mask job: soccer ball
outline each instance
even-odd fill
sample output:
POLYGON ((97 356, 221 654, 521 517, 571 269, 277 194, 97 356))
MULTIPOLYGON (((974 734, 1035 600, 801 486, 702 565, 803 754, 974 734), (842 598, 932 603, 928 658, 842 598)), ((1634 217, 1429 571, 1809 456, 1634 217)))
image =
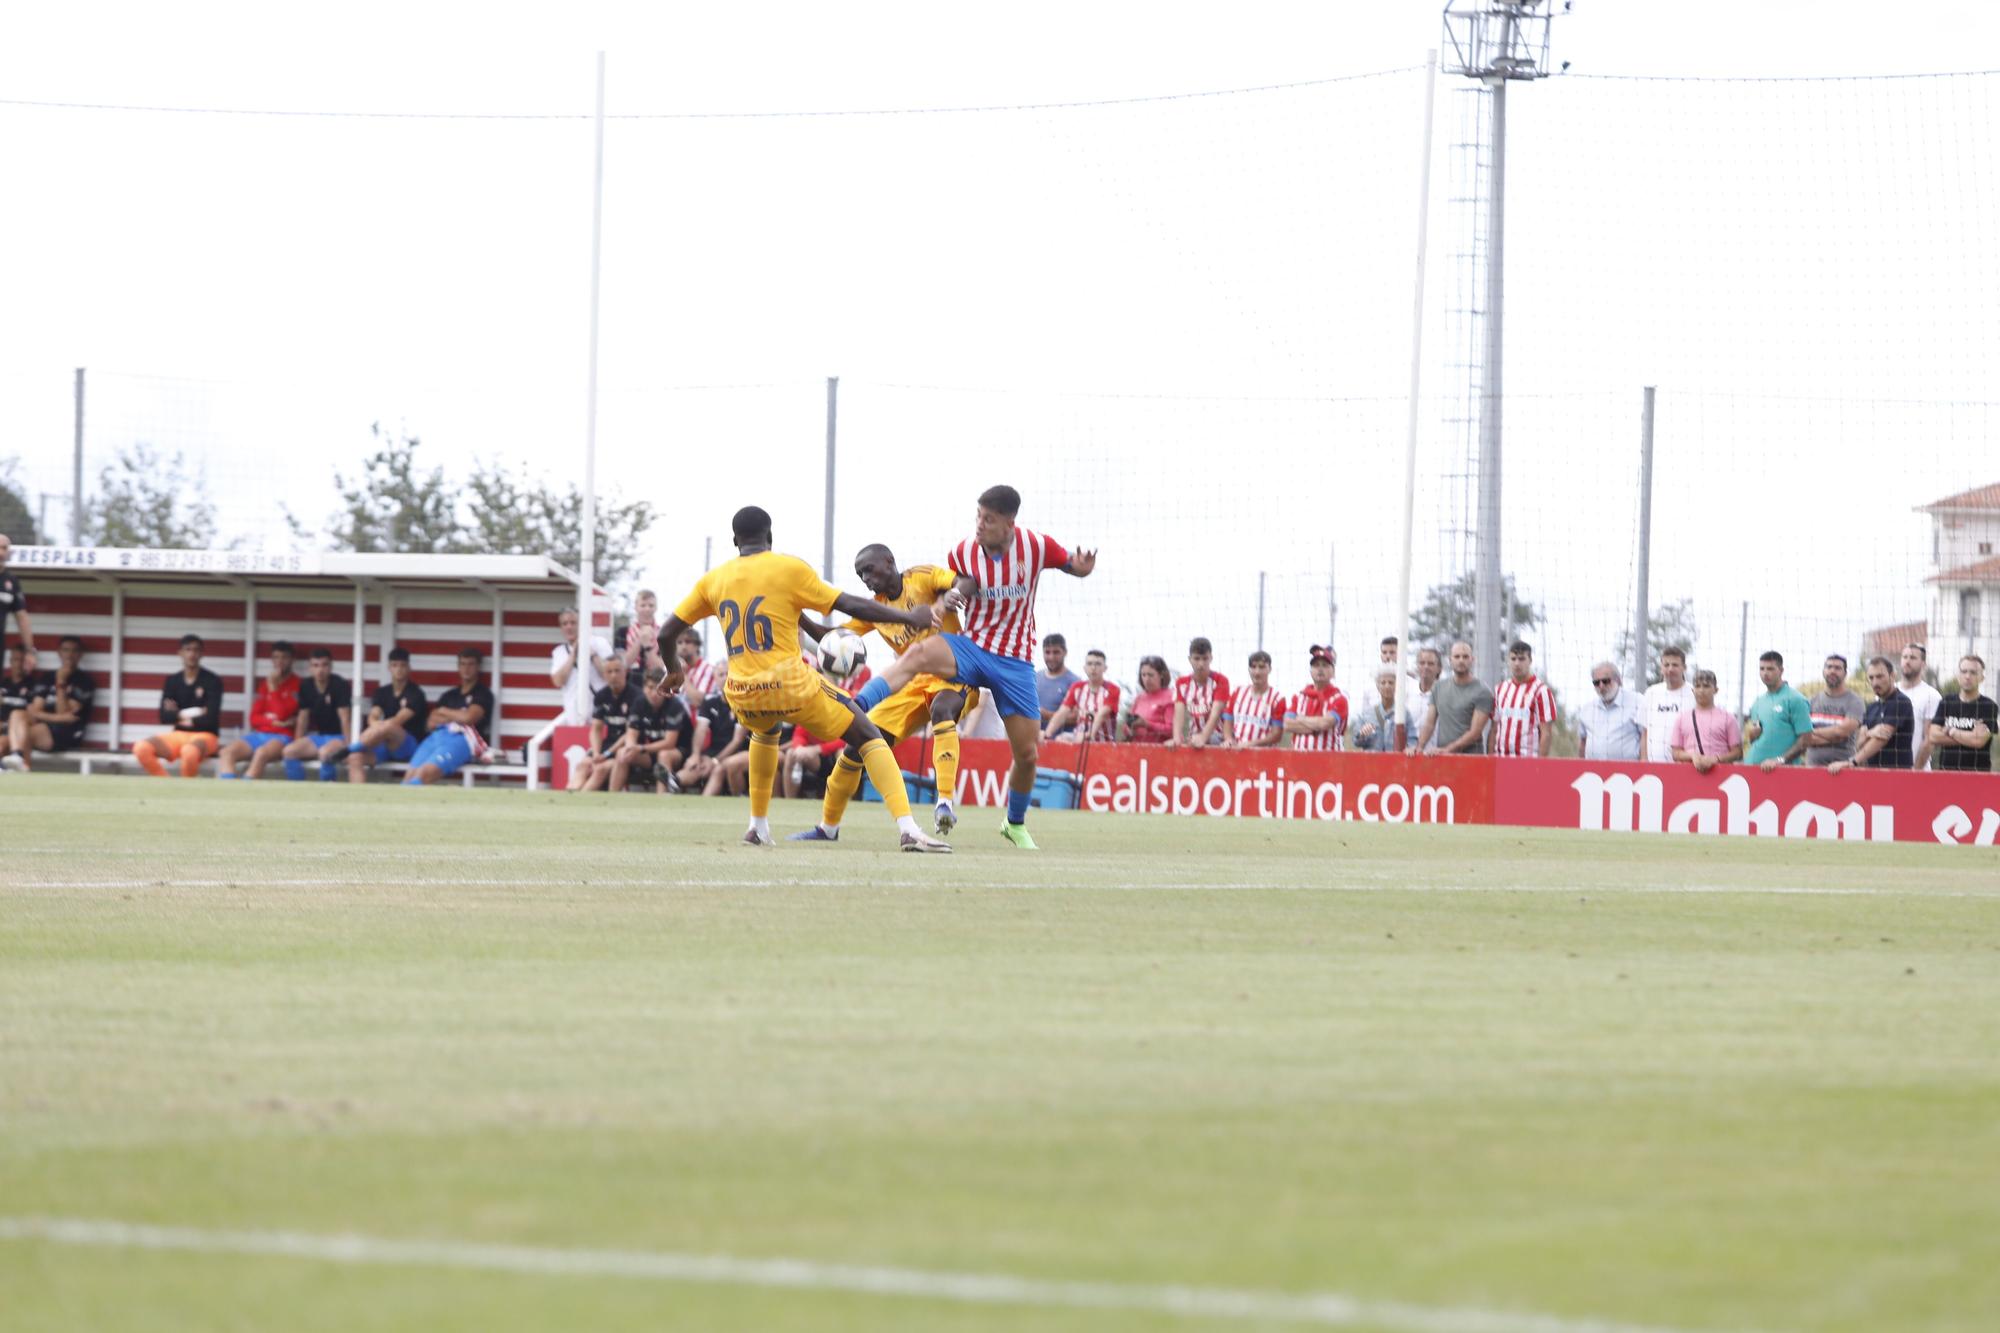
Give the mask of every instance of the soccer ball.
POLYGON ((835 630, 820 644, 820 660, 825 670, 837 679, 844 679, 851 675, 866 662, 866 648, 860 636, 844 630, 835 630))

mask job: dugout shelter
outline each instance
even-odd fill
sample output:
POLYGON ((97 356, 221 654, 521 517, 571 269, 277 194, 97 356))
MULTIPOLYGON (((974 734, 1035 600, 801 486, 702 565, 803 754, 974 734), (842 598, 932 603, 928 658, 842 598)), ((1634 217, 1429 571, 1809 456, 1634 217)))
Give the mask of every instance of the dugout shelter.
MULTIPOLYGON (((432 699, 457 682, 456 655, 468 645, 485 653, 485 677, 496 698, 486 775, 524 777, 527 744, 556 720, 564 702, 550 678, 550 655, 560 636, 556 614, 577 600, 578 576, 545 555, 423 555, 316 552, 287 553, 27 546, 14 548, 8 567, 23 583, 43 669, 51 667, 58 638, 74 633, 85 645, 82 666, 96 676, 98 692, 79 757, 84 771, 121 762, 134 742, 157 733, 161 683, 178 667, 178 641, 189 632, 205 639, 205 666, 221 677, 229 694, 221 726, 225 742, 245 726, 253 692, 274 641, 289 640, 303 662, 308 651, 324 646, 355 687, 354 731, 365 723, 368 696, 387 679, 387 652, 399 644, 410 651, 412 677, 432 699)), ((599 587, 592 598, 594 631, 611 635, 610 600, 599 587)))

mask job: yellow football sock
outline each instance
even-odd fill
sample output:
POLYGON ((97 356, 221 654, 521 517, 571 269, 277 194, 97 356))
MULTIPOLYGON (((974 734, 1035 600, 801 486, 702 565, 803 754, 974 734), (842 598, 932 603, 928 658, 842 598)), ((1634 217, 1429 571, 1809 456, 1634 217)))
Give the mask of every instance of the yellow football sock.
POLYGON ((863 772, 861 764, 843 751, 827 781, 821 822, 822 826, 830 830, 838 827, 851 800, 858 790, 863 772))
POLYGON ((780 747, 777 733, 752 733, 750 740, 748 782, 752 818, 763 818, 768 816, 780 760, 780 747))
POLYGON ((959 760, 959 738, 955 720, 946 720, 933 723, 933 759, 935 769, 937 800, 954 802, 959 760))
POLYGON ((893 752, 882 739, 876 738, 865 742, 860 748, 860 757, 870 780, 881 794, 892 818, 900 820, 910 815, 908 796, 901 772, 893 752))

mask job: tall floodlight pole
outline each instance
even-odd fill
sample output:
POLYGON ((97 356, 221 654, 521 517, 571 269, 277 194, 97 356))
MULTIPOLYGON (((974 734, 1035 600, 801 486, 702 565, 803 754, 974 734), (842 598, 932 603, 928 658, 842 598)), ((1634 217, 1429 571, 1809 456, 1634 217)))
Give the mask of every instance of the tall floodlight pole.
POLYGON ((836 481, 836 458, 838 411, 838 377, 829 377, 826 382, 826 430, 822 578, 832 581, 833 576, 836 481))
POLYGON ((591 710, 589 654, 594 629, 595 487, 595 453, 597 428, 600 288, 604 151, 604 108, 605 62, 603 51, 596 53, 596 78, 587 386, 587 413, 584 446, 584 478, 578 600, 579 624, 577 666, 572 675, 576 717, 588 717, 591 710))
POLYGON ((1418 646, 1415 641, 1410 605, 1414 531, 1414 500, 1420 407, 1422 335, 1424 310, 1437 51, 1426 51, 1423 127, 1420 164, 1413 309, 1411 367, 1407 418, 1401 551, 1396 608, 1397 631, 1404 653, 1396 679, 1394 702, 1397 717, 1401 717, 1411 702, 1405 697, 1408 668, 1416 661, 1418 646))
POLYGON ((1480 442, 1475 554, 1474 641, 1476 673, 1489 682, 1500 679, 1506 625, 1502 624, 1502 573, 1501 542, 1505 168, 1507 83, 1548 75, 1549 0, 1452 0, 1443 12, 1450 71, 1479 81, 1488 89, 1490 136, 1486 154, 1485 272, 1480 390, 1480 442))

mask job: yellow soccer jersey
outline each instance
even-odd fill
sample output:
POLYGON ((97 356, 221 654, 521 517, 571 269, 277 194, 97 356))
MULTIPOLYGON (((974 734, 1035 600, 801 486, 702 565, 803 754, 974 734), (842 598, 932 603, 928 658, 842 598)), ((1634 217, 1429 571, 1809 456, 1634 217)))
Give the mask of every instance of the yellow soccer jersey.
MULTIPOLYGON (((898 609, 907 610, 934 604, 941 595, 951 589, 957 578, 948 568, 923 563, 903 570, 903 589, 901 595, 893 600, 877 595, 873 600, 898 609)), ((859 636, 874 629, 900 657, 914 644, 939 632, 930 628, 919 629, 892 622, 884 623, 856 620, 842 626, 859 636)), ((957 614, 953 612, 945 616, 944 631, 954 633, 961 632, 957 614)))
POLYGON ((798 558, 769 551, 733 558, 705 574, 674 611, 684 623, 695 624, 712 614, 718 619, 723 633, 731 679, 773 675, 785 677, 803 673, 797 631, 800 612, 807 609, 826 614, 841 594, 798 558))

